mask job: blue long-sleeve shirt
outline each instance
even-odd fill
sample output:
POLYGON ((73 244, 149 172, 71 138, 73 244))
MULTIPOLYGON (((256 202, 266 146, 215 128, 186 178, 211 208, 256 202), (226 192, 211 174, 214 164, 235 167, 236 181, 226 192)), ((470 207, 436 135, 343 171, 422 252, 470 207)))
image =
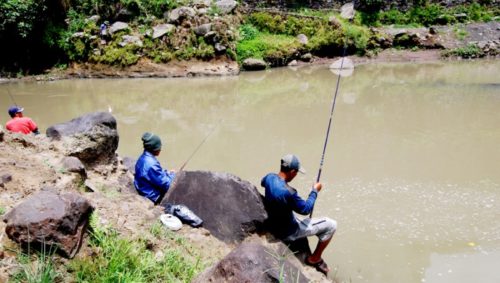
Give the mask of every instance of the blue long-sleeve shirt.
POLYGON ((312 211, 317 195, 317 191, 313 189, 306 200, 302 199, 294 188, 290 187, 283 179, 276 174, 270 173, 263 178, 260 185, 265 188, 265 198, 268 215, 269 226, 274 234, 278 237, 283 239, 292 234, 298 229, 298 223, 293 213, 296 212, 303 215, 307 215, 312 211))
POLYGON ((144 151, 137 161, 135 167, 135 172, 134 185, 139 194, 149 199, 155 203, 159 200, 160 196, 163 196, 167 192, 175 177, 175 173, 170 173, 162 168, 159 162, 153 154, 147 151, 144 151))

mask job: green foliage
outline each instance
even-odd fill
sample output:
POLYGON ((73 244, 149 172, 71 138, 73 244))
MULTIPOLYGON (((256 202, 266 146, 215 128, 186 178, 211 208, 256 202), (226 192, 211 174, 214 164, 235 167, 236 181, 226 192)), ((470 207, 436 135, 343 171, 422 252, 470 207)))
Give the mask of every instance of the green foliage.
POLYGON ((464 47, 461 47, 450 50, 445 51, 442 55, 445 57, 452 57, 473 58, 477 58, 484 57, 485 55, 483 51, 475 44, 470 44, 464 47))
MULTIPOLYGON (((92 234, 91 232, 90 243, 91 247, 98 251, 96 256, 72 260, 68 270, 76 275, 76 282, 176 282, 180 281, 185 282, 190 282, 194 275, 201 270, 199 259, 194 262, 184 256, 178 251, 171 249, 167 249, 163 251, 164 255, 162 258, 156 258, 154 252, 148 249, 145 241, 135 240, 130 241, 120 237, 117 232, 109 228, 101 227, 97 224, 91 222, 92 234)), ((158 236, 161 234, 159 225, 158 226, 154 228, 158 236)))
POLYGON ((19 253, 17 256, 17 260, 20 264, 20 270, 16 273, 11 278, 13 282, 43 283, 51 283, 56 281, 59 277, 59 273, 55 271, 53 260, 53 256, 55 251, 51 249, 48 252, 44 244, 41 251, 36 253, 32 255, 23 253, 19 253))
MULTIPOLYGON (((329 50, 336 49, 340 50, 343 46, 344 41, 341 39, 342 35, 342 30, 325 29, 321 28, 316 32, 314 36, 310 38, 307 47, 310 51, 317 54, 321 54, 328 55, 329 50)), ((329 54, 332 55, 334 54, 329 54)))
POLYGON ((96 44, 96 39, 92 40, 90 36, 99 32, 95 22, 86 20, 85 16, 72 9, 70 9, 67 14, 68 26, 66 30, 62 33, 58 42, 58 46, 63 49, 70 60, 75 61, 80 61, 87 60, 92 49, 96 44), (80 36, 74 36, 78 32, 83 34, 80 36))
POLYGON ((408 24, 409 20, 404 12, 395 9, 391 9, 391 10, 381 13, 379 19, 380 23, 388 24, 389 23, 401 25, 405 25, 408 24))
POLYGON ((47 8, 45 1, 29 0, 5 0, 0 2, 0 13, 1 17, 0 24, 0 32, 10 32, 18 35, 22 38, 28 38, 38 23, 42 21, 42 16, 47 8))
POLYGON ((242 62, 244 59, 252 57, 266 60, 272 64, 278 64, 282 61, 286 62, 291 58, 292 58, 299 48, 301 44, 293 37, 285 35, 280 35, 264 33, 260 33, 250 40, 244 40, 238 43, 236 49, 238 61, 242 62))
POLYGON ((112 44, 105 47, 104 48, 101 55, 91 55, 90 60, 96 63, 101 63, 109 65, 116 65, 124 67, 136 64, 139 59, 139 55, 135 51, 137 50, 137 46, 131 45, 127 45, 124 47, 120 47, 116 45, 112 44))
POLYGON ((329 23, 327 17, 316 17, 318 18, 291 16, 273 15, 269 13, 259 12, 249 15, 245 24, 241 26, 239 31, 240 37, 240 41, 237 47, 237 55, 240 62, 246 58, 251 57, 262 58, 269 62, 274 58, 276 54, 286 54, 286 60, 290 59, 297 51, 310 52, 320 55, 330 56, 340 54, 344 44, 352 51, 360 53, 364 53, 370 38, 370 33, 367 28, 348 23, 344 23, 342 28, 336 28, 329 23), (304 34, 308 37, 309 41, 306 46, 302 46, 293 38, 299 34, 304 34), (270 40, 276 40, 276 44, 271 44, 270 40), (282 35, 280 37, 272 38, 272 36, 282 35), (283 48, 288 48, 291 50, 280 50, 283 48), (282 39, 287 37, 287 42, 282 39), (294 42, 292 47, 290 42, 294 42))
POLYGON ((463 29, 459 27, 455 27, 454 30, 455 36, 460 40, 464 40, 466 36, 467 38, 468 33, 467 30, 463 29))
POLYGON ((438 24, 452 24, 461 21, 470 21, 474 22, 481 21, 489 21, 498 13, 497 9, 484 6, 474 1, 472 4, 464 5, 460 5, 450 8, 445 8, 437 4, 428 4, 424 3, 414 6, 409 10, 405 12, 394 9, 387 11, 380 12, 379 18, 375 21, 363 21, 364 24, 379 25, 377 24, 390 25, 413 25, 428 26, 438 24), (457 14, 465 14, 465 17, 456 18, 457 14))
POLYGON ((428 26, 433 24, 437 22, 438 17, 443 14, 443 7, 437 4, 429 4, 431 5, 427 5, 424 7, 418 7, 418 6, 411 9, 410 10, 407 15, 409 16, 410 20, 410 22, 413 22, 421 24, 425 26, 428 26))
POLYGON ((345 36, 340 37, 343 38, 341 39, 347 38, 347 46, 354 46, 356 50, 363 52, 367 47, 368 41, 370 37, 370 35, 369 30, 363 27, 351 25, 346 25, 345 28, 345 36))
POLYGON ((325 28, 327 27, 331 29, 327 20, 323 19, 316 19, 290 16, 286 17, 279 15, 273 15, 269 13, 261 12, 253 13, 247 18, 247 22, 251 24, 262 32, 295 36, 299 34, 304 34, 308 36, 312 36, 318 28, 325 28))
POLYGON ((239 30, 239 34, 240 40, 244 41, 245 40, 251 40, 255 38, 258 34, 259 32, 257 28, 251 24, 249 24, 247 23, 240 26, 239 30))
POLYGON ((4 215, 6 211, 5 207, 1 206, 3 207, 0 207, 0 216, 4 215))
POLYGON ((83 14, 88 15, 96 14, 101 16, 103 18, 108 19, 115 18, 121 8, 126 8, 130 13, 131 11, 133 18, 154 16, 158 18, 163 17, 163 13, 167 11, 183 5, 188 1, 186 0, 181 1, 171 0, 95 0, 81 0, 83 1, 74 2, 72 6, 74 9, 83 14))

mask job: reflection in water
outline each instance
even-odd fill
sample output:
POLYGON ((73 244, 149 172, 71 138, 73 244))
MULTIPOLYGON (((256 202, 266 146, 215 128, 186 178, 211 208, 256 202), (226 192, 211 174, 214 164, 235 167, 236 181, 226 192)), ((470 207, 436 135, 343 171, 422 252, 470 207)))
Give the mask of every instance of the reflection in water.
MULTIPOLYGON (((498 263, 500 248, 500 147, 500 97, 498 89, 500 65, 498 61, 419 64, 383 64, 358 66, 352 76, 343 78, 333 119, 332 135, 326 156, 322 179, 326 187, 320 194, 315 211, 316 215, 326 215, 339 221, 339 229, 325 257, 341 282, 498 282, 498 273, 492 262, 498 263), (459 271, 466 263, 469 273, 459 271)), ((300 156, 309 173, 291 182, 304 196, 315 179, 315 171, 319 164, 336 78, 325 65, 313 67, 287 68, 242 74, 238 77, 182 79, 82 80, 0 85, 0 102, 3 110, 12 103, 5 89, 11 90, 17 103, 25 107, 25 114, 33 118, 42 130, 53 124, 69 120, 87 112, 112 110, 113 115, 117 118, 120 136, 119 155, 137 157, 141 151, 140 135, 146 131, 153 131, 161 136, 165 145, 160 157, 163 167, 178 168, 209 132, 222 122, 187 166, 188 171, 198 169, 231 172, 258 185, 262 176, 278 169, 280 156, 292 152, 300 156)), ((0 122, 5 125, 7 118, 6 112, 0 122)))

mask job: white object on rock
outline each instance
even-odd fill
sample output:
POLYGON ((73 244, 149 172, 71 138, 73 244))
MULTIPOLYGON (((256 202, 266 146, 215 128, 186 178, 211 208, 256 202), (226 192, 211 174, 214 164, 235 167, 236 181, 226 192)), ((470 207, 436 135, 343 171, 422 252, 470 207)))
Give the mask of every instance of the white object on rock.
POLYGON ((162 214, 160 217, 160 221, 168 228, 171 230, 176 231, 182 228, 182 223, 176 216, 169 214, 162 214))

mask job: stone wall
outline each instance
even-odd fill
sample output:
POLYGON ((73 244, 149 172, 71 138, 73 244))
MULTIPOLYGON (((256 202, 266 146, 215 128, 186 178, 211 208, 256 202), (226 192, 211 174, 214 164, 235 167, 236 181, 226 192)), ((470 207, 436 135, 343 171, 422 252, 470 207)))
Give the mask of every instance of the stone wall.
MULTIPOLYGON (((318 9, 338 9, 344 4, 353 1, 351 0, 339 0, 341 1, 333 0, 243 0, 243 3, 247 4, 249 8, 279 8, 281 9, 297 7, 308 7, 318 9)), ((420 2, 422 1, 408 0, 399 0, 395 1, 380 1, 383 2, 382 6, 384 10, 395 8, 406 10, 412 6, 414 2, 420 2)), ((428 0, 429 3, 436 3, 448 7, 464 4, 472 3, 475 0, 428 0)), ((476 2, 492 5, 499 5, 500 0, 479 0, 476 2)), ((355 0, 355 6, 362 9, 362 3, 367 2, 365 1, 355 0)))

